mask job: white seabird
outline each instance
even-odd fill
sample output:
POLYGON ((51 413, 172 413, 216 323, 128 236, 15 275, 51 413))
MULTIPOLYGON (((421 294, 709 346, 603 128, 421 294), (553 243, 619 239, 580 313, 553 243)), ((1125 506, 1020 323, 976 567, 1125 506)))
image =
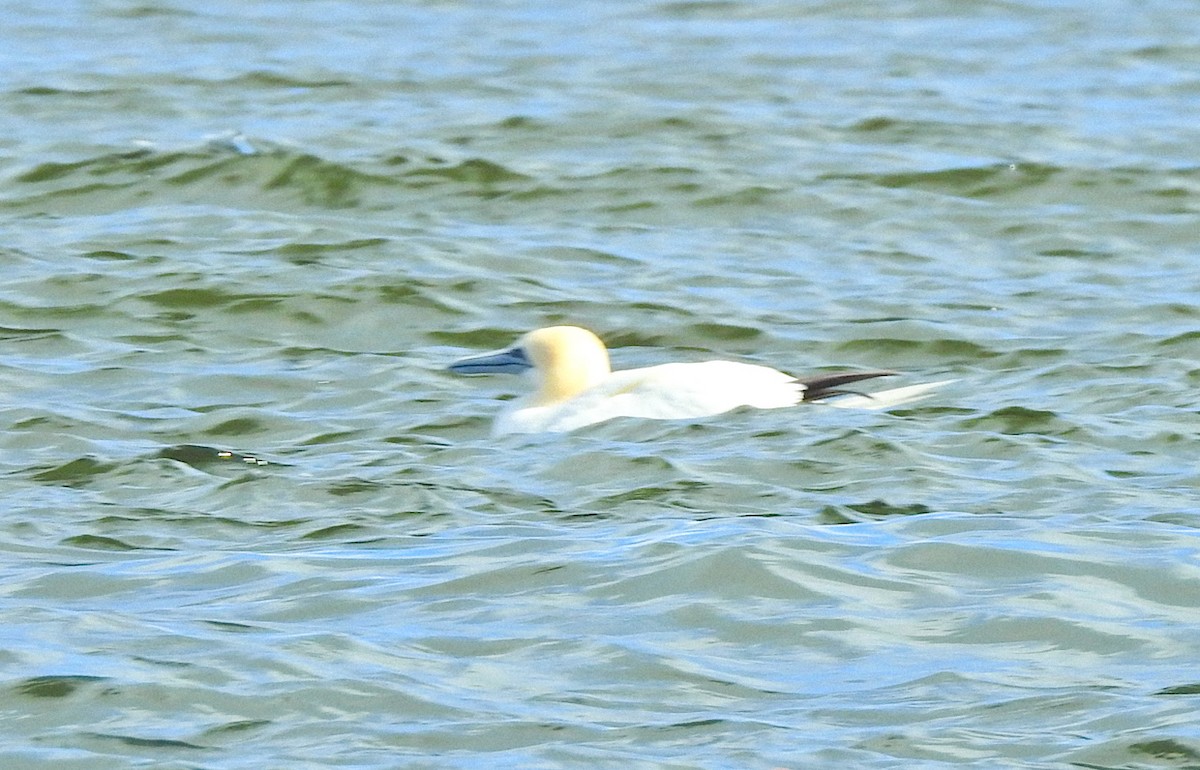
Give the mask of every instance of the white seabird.
POLYGON ((766 366, 719 360, 690 363, 672 363, 612 372, 605 344, 592 332, 575 326, 553 326, 529 332, 507 349, 455 361, 448 369, 465 374, 532 371, 536 379, 536 390, 507 404, 494 422, 492 435, 568 431, 619 417, 658 419, 683 419, 707 417, 745 406, 768 409, 793 406, 801 402, 831 399, 834 405, 867 408, 885 408, 909 401, 946 382, 929 383, 893 389, 870 395, 848 392, 840 388, 854 382, 896 374, 885 370, 840 372, 799 379, 766 366))

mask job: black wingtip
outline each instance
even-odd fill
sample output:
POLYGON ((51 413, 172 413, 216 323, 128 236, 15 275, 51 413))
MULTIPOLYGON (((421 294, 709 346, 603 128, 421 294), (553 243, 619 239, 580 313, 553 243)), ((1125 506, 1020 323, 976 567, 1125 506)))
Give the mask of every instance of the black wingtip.
POLYGON ((885 370, 869 370, 865 371, 841 372, 815 376, 797 380, 804 386, 803 401, 814 401, 838 395, 844 395, 853 392, 842 390, 842 386, 865 380, 881 377, 894 376, 897 372, 885 370))

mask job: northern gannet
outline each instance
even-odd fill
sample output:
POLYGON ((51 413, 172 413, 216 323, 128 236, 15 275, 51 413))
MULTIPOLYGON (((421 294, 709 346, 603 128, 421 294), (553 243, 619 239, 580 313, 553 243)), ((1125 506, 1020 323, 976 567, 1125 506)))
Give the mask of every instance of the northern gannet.
POLYGON ((881 370, 834 373, 799 379, 765 366, 718 360, 690 363, 672 363, 612 372, 606 345, 593 332, 574 326, 553 326, 529 332, 507 349, 455 361, 448 368, 455 373, 470 374, 532 371, 536 378, 536 390, 509 403, 496 419, 491 433, 496 436, 515 433, 563 432, 619 417, 634 417, 654 419, 685 419, 712 416, 743 406, 771 409, 844 395, 849 405, 881 408, 909 400, 944 382, 898 388, 871 396, 848 393, 840 388, 858 381, 896 374, 881 370))

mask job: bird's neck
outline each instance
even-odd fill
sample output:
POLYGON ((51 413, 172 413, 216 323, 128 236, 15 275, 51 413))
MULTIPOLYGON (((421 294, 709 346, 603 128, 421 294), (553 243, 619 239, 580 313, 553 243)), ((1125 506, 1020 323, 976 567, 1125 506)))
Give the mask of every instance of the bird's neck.
POLYGON ((607 360, 592 362, 587 365, 580 365, 568 367, 552 367, 541 373, 540 382, 533 401, 537 405, 547 405, 567 401, 603 381, 610 373, 607 360))

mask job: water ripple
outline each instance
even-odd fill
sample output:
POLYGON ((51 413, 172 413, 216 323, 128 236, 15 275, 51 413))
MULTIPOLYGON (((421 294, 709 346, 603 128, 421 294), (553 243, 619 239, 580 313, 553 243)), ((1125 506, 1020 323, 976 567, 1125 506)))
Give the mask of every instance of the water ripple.
POLYGON ((548 767, 1162 767, 1195 764, 1198 484, 1196 200, 1195 51, 1197 14, 1175 2, 1149 6, 904 3, 669 2, 581 11, 570 5, 363 4, 223 3, 184 10, 138 4, 11 6, 0 61, 4 243, 0 250, 0 467, 8 503, 0 529, 0 658, 10 672, 0 765, 69 767, 548 767), (844 367, 899 369, 907 381, 957 379, 929 400, 882 413, 805 406, 676 423, 618 420, 565 436, 489 439, 489 423, 522 380, 454 377, 445 364, 551 322, 589 325, 610 342, 617 367, 729 357, 802 374, 844 367))

